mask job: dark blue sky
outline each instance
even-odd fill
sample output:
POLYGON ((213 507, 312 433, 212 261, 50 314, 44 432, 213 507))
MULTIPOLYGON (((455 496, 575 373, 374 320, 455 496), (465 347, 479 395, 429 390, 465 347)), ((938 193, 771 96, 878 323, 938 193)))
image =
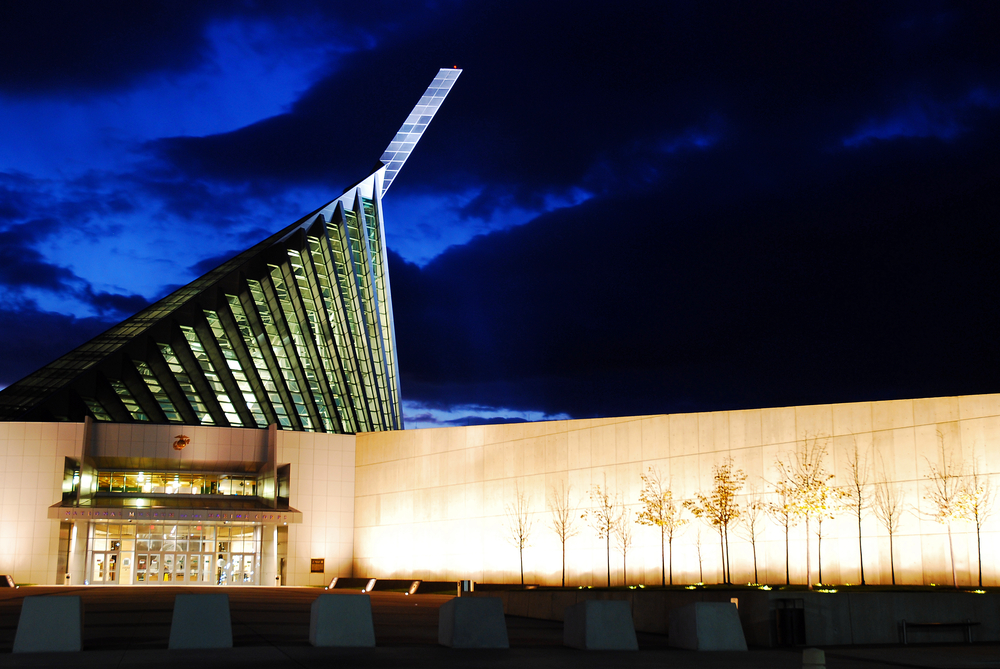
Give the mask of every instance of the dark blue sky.
POLYGON ((1000 391, 1000 12, 993 3, 902 2, 814 3, 534 2, 318 3, 196 2, 4 3, 0 17, 0 386, 7 385, 333 197, 366 175, 438 68, 459 65, 465 72, 384 200, 397 338, 408 426, 559 417, 607 416, 1000 391))

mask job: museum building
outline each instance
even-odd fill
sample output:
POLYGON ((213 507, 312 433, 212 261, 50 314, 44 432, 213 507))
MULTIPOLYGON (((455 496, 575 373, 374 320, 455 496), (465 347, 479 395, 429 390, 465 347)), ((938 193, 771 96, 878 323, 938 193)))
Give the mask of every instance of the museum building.
MULTIPOLYGON (((374 171, 337 198, 67 354, 0 392, 2 430, 44 430, 47 446, 21 453, 15 446, 16 457, 38 458, 54 442, 63 460, 60 498, 51 500, 48 518, 60 521, 59 572, 88 583, 262 583, 262 556, 269 550, 277 557, 269 583, 281 572, 285 527, 302 521, 302 513, 289 506, 290 463, 276 461, 277 431, 341 435, 403 428, 391 300, 381 200, 462 71, 441 68, 391 142, 374 171)), ((348 512, 336 496, 320 519, 348 512)), ((31 553, 42 555, 42 533, 33 534, 31 553)), ((22 472, 14 461, 4 471, 5 477, 22 472)), ((22 487, 5 480, 4 496, 22 487)), ((51 574, 30 579, 51 583, 51 574)), ((345 539, 332 531, 334 544, 345 539)))
POLYGON ((946 464, 964 481, 974 472, 988 482, 1000 474, 1000 394, 697 413, 410 430, 403 426, 381 199, 462 70, 441 69, 370 174, 332 201, 43 368, 0 391, 0 574, 11 574, 18 583, 170 585, 325 585, 334 576, 517 582, 520 556, 509 540, 510 510, 520 505, 534 530, 522 557, 529 582, 556 585, 564 574, 573 586, 660 583, 664 553, 659 528, 636 526, 626 559, 580 517, 564 546, 550 527, 560 500, 579 517, 592 505, 595 486, 611 494, 633 518, 639 513, 643 475, 655 471, 679 502, 710 489, 716 467, 729 461, 747 476, 740 503, 771 495, 779 467, 805 445, 822 448, 833 486, 845 487, 861 462, 869 492, 878 484, 898 495, 901 515, 890 533, 870 510, 853 520, 842 508, 824 521, 820 537, 762 519, 759 535, 734 534, 727 566, 712 528, 691 518, 669 548, 675 583, 716 582, 727 570, 736 582, 780 583, 805 581, 806 550, 820 551, 823 581, 856 584, 864 567, 868 583, 950 583, 953 567, 964 585, 1000 584, 1000 539, 995 514, 976 527, 959 520, 943 525, 928 503, 929 472, 946 464))

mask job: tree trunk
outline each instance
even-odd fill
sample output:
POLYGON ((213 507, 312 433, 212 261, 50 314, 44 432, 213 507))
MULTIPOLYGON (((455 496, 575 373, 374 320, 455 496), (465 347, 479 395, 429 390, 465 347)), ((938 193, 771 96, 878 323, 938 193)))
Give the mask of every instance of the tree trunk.
POLYGON ((661 525, 661 587, 665 586, 666 582, 665 561, 665 530, 661 525))
POLYGON ((520 569, 521 585, 524 586, 524 581, 523 558, 523 548, 519 549, 520 557, 520 569))
POLYGON ((729 549, 728 540, 728 526, 725 526, 725 542, 726 564, 726 583, 731 585, 731 566, 729 549))
POLYGON ((607 564, 607 587, 611 588, 610 575, 610 529, 607 535, 606 542, 607 564))
POLYGON ((892 580, 892 585, 896 584, 895 578, 894 565, 893 542, 893 533, 891 532, 889 533, 890 547, 890 560, 892 580))
POLYGON ((723 583, 727 583, 726 571, 725 556, 725 548, 723 532, 721 525, 719 530, 720 536, 720 550, 722 565, 723 579, 723 583))
POLYGON ((861 585, 866 585, 863 562, 863 554, 862 537, 861 508, 859 502, 858 519, 859 551, 860 576, 861 580, 861 585))
POLYGON ((822 574, 822 517, 818 521, 818 554, 817 558, 818 566, 818 581, 821 585, 823 583, 822 574))
POLYGON ((982 588, 982 577, 981 554, 981 545, 980 536, 981 524, 978 518, 976 519, 977 541, 977 555, 978 577, 979 588, 982 588))
POLYGON ((948 532, 949 546, 951 562, 951 567, 953 578, 953 585, 957 590, 957 575, 954 557, 954 553, 951 529, 949 520, 947 526, 948 532))
POLYGON ((807 569, 806 574, 807 588, 812 591, 813 585, 811 581, 811 557, 810 544, 809 517, 806 515, 806 528, 805 526, 806 534, 806 565, 807 569))
POLYGON ((755 542, 754 537, 751 540, 753 554, 754 568, 754 583, 759 584, 758 568, 757 561, 755 542))
POLYGON ((627 554, 625 550, 623 550, 623 585, 627 586, 627 554))
POLYGON ((672 535, 668 544, 669 556, 669 582, 671 586, 673 583, 672 576, 672 535))
POLYGON ((562 587, 566 588, 565 587, 565 559, 566 555, 565 542, 565 538, 562 543, 562 587))
POLYGON ((786 549, 786 585, 790 585, 790 569, 789 560, 790 556, 789 549, 789 533, 790 529, 786 518, 785 527, 786 549))

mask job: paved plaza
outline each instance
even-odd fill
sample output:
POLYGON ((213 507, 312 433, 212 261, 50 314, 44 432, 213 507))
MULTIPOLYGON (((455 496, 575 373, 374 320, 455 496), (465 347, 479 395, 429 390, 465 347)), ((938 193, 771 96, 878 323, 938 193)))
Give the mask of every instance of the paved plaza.
MULTIPOLYGON (((669 648, 665 636, 638 633, 639 652, 589 652, 562 647, 562 623, 507 616, 510 650, 481 651, 448 649, 437 645, 437 609, 450 597, 437 595, 406 596, 400 593, 371 592, 374 625, 378 647, 371 649, 312 648, 308 641, 310 605, 325 590, 316 588, 238 588, 111 586, 107 587, 29 587, 0 591, 0 667, 146 668, 189 666, 310 668, 345 667, 395 668, 470 667, 497 669, 641 667, 787 669, 802 667, 801 649, 752 649, 748 652, 695 652, 669 648), (77 654, 11 654, 22 599, 28 595, 80 594, 85 607, 84 651, 77 654), (225 650, 166 650, 174 598, 179 592, 226 592, 230 597, 234 648, 225 650)), ((936 645, 826 648, 828 669, 868 669, 898 667, 961 669, 1000 667, 1000 644, 936 645)))

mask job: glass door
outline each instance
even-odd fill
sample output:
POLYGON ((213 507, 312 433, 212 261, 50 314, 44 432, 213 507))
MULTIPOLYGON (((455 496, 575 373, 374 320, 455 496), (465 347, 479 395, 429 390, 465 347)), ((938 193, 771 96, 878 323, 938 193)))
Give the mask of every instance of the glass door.
POLYGON ((94 552, 93 557, 91 583, 96 584, 117 584, 118 570, 118 552, 94 552))
POLYGON ((182 582, 186 581, 187 573, 186 574, 187 555, 182 553, 176 554, 175 563, 175 575, 174 580, 178 582, 182 582))
MULTIPOLYGON (((128 570, 128 578, 138 584, 181 584, 256 585, 259 579, 260 551, 260 534, 258 526, 191 525, 143 525, 136 528, 133 534, 126 537, 123 530, 121 537, 122 551, 134 548, 134 552, 121 553, 114 566, 120 580, 125 578, 124 558, 134 559, 128 570)), ((101 568, 107 579, 108 562, 106 557, 102 557, 101 568)))
POLYGON ((159 584, 160 580, 160 555, 151 553, 149 556, 149 560, 147 572, 147 583, 159 584))
POLYGON ((162 582, 167 583, 172 582, 174 575, 174 554, 170 553, 165 553, 160 556, 162 563, 162 582))

